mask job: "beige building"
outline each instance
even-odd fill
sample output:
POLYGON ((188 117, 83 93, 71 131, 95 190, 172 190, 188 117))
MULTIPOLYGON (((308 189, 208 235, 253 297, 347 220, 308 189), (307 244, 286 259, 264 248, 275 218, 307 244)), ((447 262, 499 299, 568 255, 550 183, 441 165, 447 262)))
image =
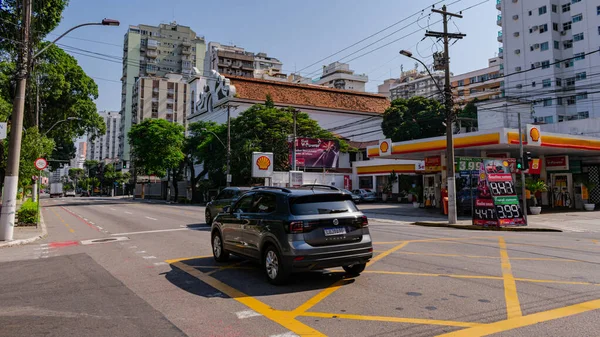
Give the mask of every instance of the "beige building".
POLYGON ((130 26, 124 38, 123 59, 123 75, 121 79, 122 83, 120 135, 118 154, 123 163, 129 166, 130 154, 129 142, 127 136, 132 124, 133 91, 138 78, 153 76, 162 77, 169 73, 179 73, 185 77, 189 77, 193 68, 197 68, 200 72, 204 72, 204 59, 206 51, 205 37, 197 35, 190 27, 180 25, 175 22, 155 26, 140 24, 141 25, 130 26))
POLYGON ((501 72, 501 59, 497 57, 488 60, 488 67, 480 69, 451 77, 451 83, 455 104, 463 105, 475 99, 482 101, 482 100, 495 99, 501 97, 501 84, 503 80, 501 72))
POLYGON ((177 123, 187 127, 187 112, 190 108, 189 101, 189 85, 182 75, 178 74, 168 74, 164 77, 142 77, 138 79, 133 89, 132 108, 132 123, 137 124, 148 118, 160 119, 164 119, 170 122, 177 123))
POLYGON ((411 70, 402 72, 400 78, 394 83, 390 83, 389 91, 391 100, 397 99, 399 98, 408 99, 414 96, 420 96, 428 98, 434 98, 439 100, 443 100, 443 95, 439 88, 443 88, 444 84, 444 72, 432 72, 433 80, 427 71, 420 71, 416 69, 411 70))
POLYGON ((322 77, 314 83, 320 85, 332 88, 350 90, 364 92, 365 90, 365 85, 368 81, 368 77, 364 74, 355 74, 354 71, 349 68, 349 64, 337 62, 333 62, 327 66, 323 66, 322 77))

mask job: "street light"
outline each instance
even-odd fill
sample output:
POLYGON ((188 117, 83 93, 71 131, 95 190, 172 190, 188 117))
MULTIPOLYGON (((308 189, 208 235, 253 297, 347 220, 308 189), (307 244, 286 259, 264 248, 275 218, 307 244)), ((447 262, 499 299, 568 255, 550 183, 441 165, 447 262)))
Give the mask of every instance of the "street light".
POLYGON ((64 122, 74 120, 83 120, 82 118, 76 117, 69 117, 63 120, 58 121, 49 128, 44 134, 45 135, 46 135, 57 125, 64 122))
POLYGON ((451 102, 452 96, 450 87, 448 63, 446 63, 446 72, 445 76, 446 84, 446 90, 442 90, 437 81, 433 76, 426 65, 420 60, 414 57, 410 51, 405 50, 401 50, 400 54, 415 60, 424 66, 427 72, 433 81, 437 88, 444 98, 444 102, 446 113, 446 136, 447 140, 446 153, 446 165, 447 169, 446 186, 448 194, 448 220, 449 224, 454 224, 457 222, 456 207, 456 196, 454 162, 454 152, 451 109, 452 109, 451 102))
POLYGON ((230 187, 230 147, 226 146, 221 140, 216 133, 205 128, 202 128, 201 131, 206 132, 213 134, 216 138, 222 145, 227 151, 226 168, 226 186, 230 187))
POLYGON ((36 53, 30 59, 30 40, 32 5, 32 0, 23 0, 21 28, 22 38, 19 47, 16 77, 17 80, 15 94, 13 103, 12 124, 13 129, 10 135, 8 154, 8 158, 6 167, 4 181, 4 190, 2 196, 2 208, 0 212, 0 241, 9 241, 13 239, 15 215, 16 209, 16 199, 18 187, 18 179, 21 148, 23 119, 27 82, 29 74, 28 64, 32 64, 35 59, 48 48, 70 32, 81 27, 94 25, 111 26, 119 26, 118 20, 105 19, 98 23, 84 23, 71 28, 36 53))

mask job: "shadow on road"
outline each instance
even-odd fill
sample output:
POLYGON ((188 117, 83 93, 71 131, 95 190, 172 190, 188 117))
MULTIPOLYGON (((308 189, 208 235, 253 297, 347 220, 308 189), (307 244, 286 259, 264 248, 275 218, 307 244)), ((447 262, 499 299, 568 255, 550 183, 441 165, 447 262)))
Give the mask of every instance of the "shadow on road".
MULTIPOLYGON (((171 265, 172 270, 164 274, 167 280, 176 286, 195 295, 206 297, 229 297, 230 293, 224 294, 219 284, 224 284, 252 297, 259 296, 268 296, 295 293, 325 289, 340 280, 344 279, 345 272, 336 270, 316 271, 292 274, 287 285, 275 286, 267 282, 266 277, 258 264, 233 256, 228 263, 218 263, 211 257, 193 259, 177 262, 189 267, 193 268, 201 273, 199 278, 178 267, 176 263, 171 265), (213 278, 218 281, 216 288, 203 281, 204 278, 213 278)), ((342 285, 347 285, 353 283, 354 279, 348 278, 342 285)))

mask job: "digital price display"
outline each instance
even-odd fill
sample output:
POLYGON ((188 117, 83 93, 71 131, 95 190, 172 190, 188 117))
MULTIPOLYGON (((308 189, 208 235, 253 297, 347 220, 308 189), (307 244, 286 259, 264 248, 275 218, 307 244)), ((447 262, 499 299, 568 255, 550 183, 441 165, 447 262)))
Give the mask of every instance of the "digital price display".
POLYGON ((485 159, 479 173, 478 192, 473 217, 473 225, 495 226, 526 225, 523 215, 514 184, 508 161, 500 159, 485 159))

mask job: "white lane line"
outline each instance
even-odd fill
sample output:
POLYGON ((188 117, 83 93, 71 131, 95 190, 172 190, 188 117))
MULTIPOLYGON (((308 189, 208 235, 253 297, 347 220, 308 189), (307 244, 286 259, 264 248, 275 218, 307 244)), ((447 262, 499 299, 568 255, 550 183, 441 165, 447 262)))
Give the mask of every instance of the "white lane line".
POLYGON ((100 207, 104 208, 106 206, 100 205, 97 206, 100 207))
POLYGON ((41 246, 48 246, 48 244, 46 243, 42 244, 39 245, 41 246))
POLYGON ((238 318, 238 319, 242 319, 259 316, 263 316, 262 315, 252 310, 247 310, 243 311, 240 311, 235 313, 238 318))
POLYGON ((96 227, 102 230, 104 228, 102 227, 98 226, 96 227))
POLYGON ((300 337, 300 336, 296 334, 291 331, 288 332, 283 334, 272 335, 268 337, 300 337))
POLYGON ((165 232, 178 231, 191 230, 187 228, 173 228, 175 229, 170 229, 154 230, 146 231, 132 232, 124 233, 110 234, 113 236, 119 236, 128 235, 139 234, 156 233, 165 232))
POLYGON ((157 262, 153 264, 156 266, 167 265, 167 263, 165 262, 157 262))
POLYGON ((116 209, 114 208, 110 208, 110 210, 116 211, 116 209))
POLYGON ((137 251, 136 254, 143 254, 147 252, 144 250, 140 251, 137 251))
POLYGON ((156 259, 156 257, 154 256, 143 256, 144 259, 156 259))
POLYGON ((129 214, 133 214, 133 213, 126 211, 123 213, 129 214))
POLYGON ((145 218, 152 220, 156 220, 155 221, 158 219, 146 216, 145 218))
POLYGON ((131 249, 135 249, 138 247, 136 246, 131 246, 127 248, 131 249))

